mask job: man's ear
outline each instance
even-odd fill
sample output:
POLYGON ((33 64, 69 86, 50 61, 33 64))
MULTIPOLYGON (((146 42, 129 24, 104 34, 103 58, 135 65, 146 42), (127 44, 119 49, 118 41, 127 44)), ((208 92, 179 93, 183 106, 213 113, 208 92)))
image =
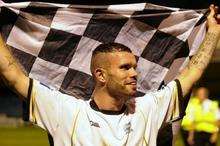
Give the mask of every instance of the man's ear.
POLYGON ((97 70, 96 68, 94 73, 97 80, 98 81, 102 83, 105 83, 107 78, 105 77, 107 77, 107 73, 105 69, 101 68, 97 68, 97 70))

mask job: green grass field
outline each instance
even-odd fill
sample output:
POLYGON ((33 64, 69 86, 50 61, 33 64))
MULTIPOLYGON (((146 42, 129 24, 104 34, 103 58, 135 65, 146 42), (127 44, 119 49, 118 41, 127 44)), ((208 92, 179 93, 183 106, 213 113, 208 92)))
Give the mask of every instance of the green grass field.
MULTIPOLYGON (((0 127, 0 146, 49 146, 49 144, 47 138, 47 133, 44 131, 42 129, 31 126, 27 126, 25 127, 17 127, 19 128, 13 127, 0 127)), ((179 137, 177 141, 175 146, 184 146, 181 140, 181 137, 179 137)), ((220 140, 219 138, 218 146, 220 146, 220 140)))
POLYGON ((28 127, 17 127, 19 128, 13 127, 0 127, 0 146, 49 146, 49 144, 47 138, 47 133, 45 132, 41 129, 31 126, 32 127, 26 126, 28 127))

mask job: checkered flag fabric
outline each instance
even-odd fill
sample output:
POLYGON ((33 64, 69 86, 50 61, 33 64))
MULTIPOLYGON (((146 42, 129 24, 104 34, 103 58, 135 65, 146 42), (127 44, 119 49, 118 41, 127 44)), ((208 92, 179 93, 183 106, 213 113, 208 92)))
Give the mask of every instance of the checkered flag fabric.
POLYGON ((99 44, 103 43, 114 42, 121 43, 131 48, 137 59, 138 63, 137 72, 138 70, 138 89, 139 93, 143 93, 149 90, 157 90, 162 85, 172 80, 187 63, 191 56, 195 54, 205 35, 205 12, 208 10, 189 10, 165 7, 146 3, 96 6, 92 5, 73 5, 35 2, 7 3, 0 1, 1 13, 1 29, 4 40, 11 50, 12 53, 17 59, 28 76, 38 80, 47 85, 55 88, 65 93, 70 94, 78 98, 88 99, 93 91, 94 83, 90 71, 90 61, 92 52, 99 44))

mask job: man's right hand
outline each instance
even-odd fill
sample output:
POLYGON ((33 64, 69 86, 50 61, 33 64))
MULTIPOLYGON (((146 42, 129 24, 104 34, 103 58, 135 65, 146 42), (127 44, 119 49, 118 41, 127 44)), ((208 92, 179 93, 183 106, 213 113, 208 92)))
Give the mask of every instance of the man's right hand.
POLYGON ((11 89, 17 93, 22 97, 27 97, 28 91, 29 82, 29 78, 26 76, 25 75, 15 60, 12 56, 10 52, 6 46, 0 33, 0 76, 3 77, 6 82, 6 83, 10 89, 11 89))

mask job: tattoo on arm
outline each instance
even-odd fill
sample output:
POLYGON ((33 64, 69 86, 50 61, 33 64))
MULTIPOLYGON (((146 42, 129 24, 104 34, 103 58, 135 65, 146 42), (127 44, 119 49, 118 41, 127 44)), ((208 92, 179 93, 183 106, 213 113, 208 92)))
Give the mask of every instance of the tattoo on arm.
POLYGON ((15 64, 15 60, 10 56, 6 56, 6 58, 8 61, 8 67, 9 67, 15 64))
POLYGON ((190 62, 188 67, 190 68, 195 67, 201 70, 204 70, 207 66, 211 59, 211 57, 217 44, 217 39, 215 39, 219 36, 218 35, 213 33, 208 32, 206 35, 207 35, 197 54, 194 56, 193 57, 190 62))
POLYGON ((16 66, 16 62, 12 56, 7 52, 3 52, 6 53, 1 56, 1 53, 0 56, 0 74, 1 74, 5 71, 6 71, 12 67, 15 67, 16 66))

